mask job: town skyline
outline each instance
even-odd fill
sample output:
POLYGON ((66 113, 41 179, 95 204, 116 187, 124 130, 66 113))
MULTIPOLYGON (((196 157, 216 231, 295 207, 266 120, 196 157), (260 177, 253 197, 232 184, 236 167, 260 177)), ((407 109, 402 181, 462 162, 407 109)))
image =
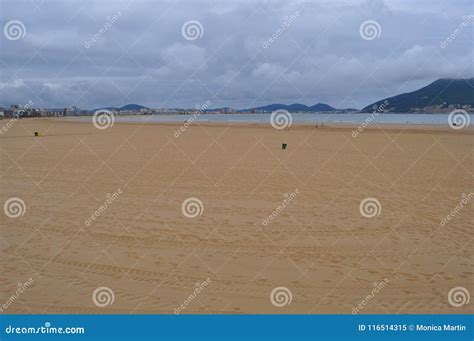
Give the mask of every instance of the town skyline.
POLYGON ((324 103, 320 103, 310 106, 299 103, 286 104, 274 103, 259 107, 247 108, 213 107, 210 100, 205 101, 203 105, 197 105, 193 108, 151 108, 136 104, 128 104, 118 107, 105 107, 92 109, 82 109, 75 106, 60 108, 36 108, 31 100, 25 105, 12 104, 8 107, 0 106, 0 117, 30 117, 53 116, 74 116, 89 115, 99 111, 108 111, 115 114, 125 115, 130 114, 170 114, 217 113, 221 114, 244 113, 268 113, 280 110, 298 113, 324 112, 332 113, 374 112, 441 113, 461 109, 466 112, 474 112, 474 98, 471 93, 474 85, 474 78, 469 79, 439 79, 413 92, 400 94, 387 98, 381 99, 360 109, 352 108, 336 108, 324 103))

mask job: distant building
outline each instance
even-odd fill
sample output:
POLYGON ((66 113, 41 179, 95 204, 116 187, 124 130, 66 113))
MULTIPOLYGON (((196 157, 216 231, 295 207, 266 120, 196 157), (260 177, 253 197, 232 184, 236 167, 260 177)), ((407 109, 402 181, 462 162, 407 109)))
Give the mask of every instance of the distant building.
POLYGON ((230 113, 235 113, 236 111, 235 109, 227 107, 225 107, 221 109, 221 113, 229 114, 230 113))
POLYGON ((76 116, 78 115, 78 111, 76 107, 74 106, 72 106, 72 107, 64 109, 65 111, 65 116, 76 116))
POLYGON ((13 115, 13 110, 9 109, 5 109, 4 112, 4 117, 7 118, 11 118, 15 117, 13 115))
POLYGON ((13 112, 13 117, 20 118, 28 117, 29 116, 26 110, 22 109, 15 109, 13 112))
POLYGON ((66 116, 66 110, 68 109, 46 109, 47 116, 52 117, 61 117, 66 116))

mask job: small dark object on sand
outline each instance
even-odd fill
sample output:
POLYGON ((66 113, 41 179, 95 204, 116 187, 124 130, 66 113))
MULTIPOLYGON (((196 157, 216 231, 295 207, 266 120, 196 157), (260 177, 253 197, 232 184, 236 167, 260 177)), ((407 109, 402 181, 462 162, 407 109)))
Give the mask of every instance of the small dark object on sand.
POLYGON ((286 149, 287 145, 286 143, 282 143, 282 148, 281 146, 282 149, 286 149))

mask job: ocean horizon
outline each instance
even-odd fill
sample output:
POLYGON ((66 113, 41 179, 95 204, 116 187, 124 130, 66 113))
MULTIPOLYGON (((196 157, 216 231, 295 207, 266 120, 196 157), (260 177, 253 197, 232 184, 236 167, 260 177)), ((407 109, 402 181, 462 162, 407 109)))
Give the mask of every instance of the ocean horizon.
MULTIPOLYGON (((343 113, 339 114, 333 113, 291 113, 291 120, 292 124, 308 124, 337 123, 358 124, 365 123, 398 124, 413 124, 440 125, 449 124, 449 113, 382 113, 378 114, 374 113, 343 113)), ((271 120, 271 114, 262 114, 193 114, 159 115, 114 115, 114 121, 118 123, 122 122, 137 123, 157 123, 161 122, 180 123, 189 122, 212 123, 217 122, 266 124, 270 124, 271 120)), ((91 116, 80 116, 76 117, 62 117, 69 120, 87 121, 91 120, 91 116)), ((471 120, 474 121, 474 114, 468 114, 471 120)))

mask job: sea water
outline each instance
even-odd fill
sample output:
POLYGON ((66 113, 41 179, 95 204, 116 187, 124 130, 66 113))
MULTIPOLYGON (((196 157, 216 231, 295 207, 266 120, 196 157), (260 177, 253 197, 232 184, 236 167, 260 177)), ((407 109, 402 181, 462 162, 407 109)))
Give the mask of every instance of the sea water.
MULTIPOLYGON (((371 123, 392 124, 425 124, 448 125, 448 113, 444 114, 394 113, 383 113, 379 114, 365 113, 291 113, 291 119, 293 124, 310 124, 333 123, 342 123, 359 124, 365 122, 369 119, 371 123)), ((148 122, 171 122, 182 123, 190 120, 194 122, 225 122, 270 124, 271 118, 271 114, 200 114, 190 115, 186 114, 166 115, 156 114, 158 115, 131 115, 125 116, 115 115, 115 122, 137 122, 141 123, 148 122)), ((71 117, 71 119, 90 120, 92 117, 71 117)), ((474 122, 474 114, 469 114, 470 122, 474 122)))

